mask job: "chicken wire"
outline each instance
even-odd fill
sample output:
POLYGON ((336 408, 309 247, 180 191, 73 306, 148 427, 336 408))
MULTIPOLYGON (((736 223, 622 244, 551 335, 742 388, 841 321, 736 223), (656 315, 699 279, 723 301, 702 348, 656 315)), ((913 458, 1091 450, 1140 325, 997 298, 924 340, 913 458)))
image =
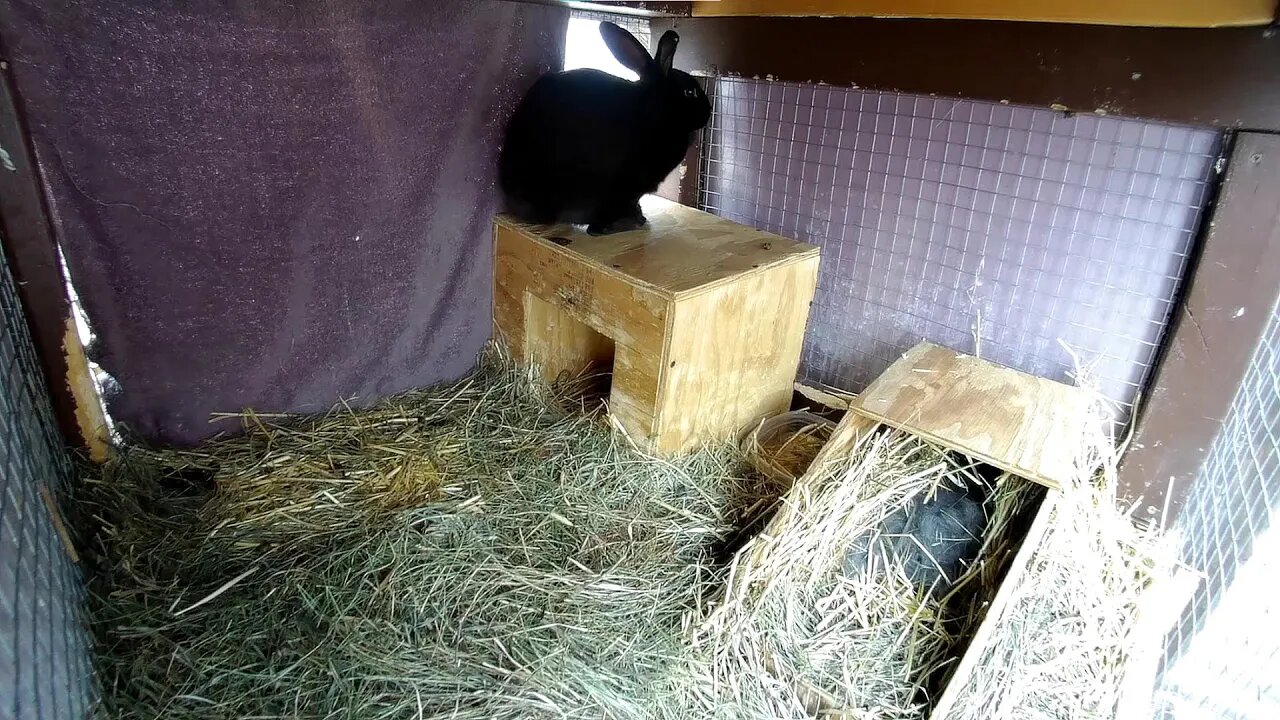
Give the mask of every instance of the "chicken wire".
POLYGON ((1205 575, 1169 640, 1163 676, 1156 696, 1164 718, 1183 720, 1233 719, 1266 720, 1280 717, 1280 608, 1273 582, 1280 572, 1280 530, 1274 522, 1280 509, 1280 310, 1274 308, 1267 328, 1233 401, 1226 420, 1211 448, 1176 524, 1184 538, 1184 562, 1205 575))
POLYGON ((70 559, 53 522, 50 508, 52 499, 65 490, 70 474, 69 460, 53 420, 47 391, 7 264, 0 260, 0 313, 4 316, 0 335, 0 445, 0 509, 0 720, 61 720, 86 717, 92 695, 90 647, 82 620, 83 587, 79 572, 70 559))
POLYGON ((1192 249, 1221 145, 1218 131, 988 103, 835 87, 723 77, 709 83, 715 109, 706 137, 700 198, 703 208, 732 220, 817 244, 823 249, 820 276, 806 336, 800 373, 803 381, 857 392, 920 339, 927 339, 1050 379, 1065 380, 1075 364, 1064 343, 1093 365, 1103 391, 1128 412, 1152 370, 1192 249))

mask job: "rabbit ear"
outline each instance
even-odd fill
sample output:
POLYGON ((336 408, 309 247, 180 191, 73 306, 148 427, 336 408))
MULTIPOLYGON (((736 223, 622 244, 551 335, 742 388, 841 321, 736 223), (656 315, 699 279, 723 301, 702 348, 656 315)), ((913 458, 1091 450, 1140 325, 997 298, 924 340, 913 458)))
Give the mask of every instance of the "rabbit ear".
POLYGON ((630 33, 612 22, 602 21, 599 25, 599 31, 606 45, 617 60, 624 66, 642 76, 649 70, 653 61, 647 49, 630 33))
POLYGON ((670 71, 672 66, 674 54, 679 40, 678 34, 673 30, 668 30, 662 36, 658 44, 655 60, 660 74, 666 76, 670 71))

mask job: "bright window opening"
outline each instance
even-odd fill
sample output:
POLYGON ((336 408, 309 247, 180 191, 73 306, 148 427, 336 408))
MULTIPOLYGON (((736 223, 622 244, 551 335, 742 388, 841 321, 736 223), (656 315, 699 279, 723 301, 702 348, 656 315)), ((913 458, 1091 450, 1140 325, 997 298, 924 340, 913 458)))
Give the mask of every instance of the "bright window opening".
POLYGON ((574 13, 569 20, 565 50, 564 69, 593 68, 630 80, 638 80, 638 75, 617 62, 599 34, 599 24, 605 18, 629 30, 647 48, 650 44, 650 36, 647 19, 620 16, 608 17, 594 13, 574 13))

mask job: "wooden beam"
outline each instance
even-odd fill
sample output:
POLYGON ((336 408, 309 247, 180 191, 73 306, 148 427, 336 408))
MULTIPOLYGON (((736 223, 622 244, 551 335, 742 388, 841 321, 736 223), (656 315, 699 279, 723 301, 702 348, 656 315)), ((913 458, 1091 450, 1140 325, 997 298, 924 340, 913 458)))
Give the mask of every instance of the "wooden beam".
POLYGON ((977 19, 1168 27, 1209 27, 1265 25, 1273 20, 1275 8, 1274 0, 1217 0, 1211 3, 1200 0, 968 0, 960 4, 953 0, 717 0, 693 3, 694 16, 833 16, 977 19))
POLYGON ((17 106, 8 62, 0 61, 0 168, 0 234, 3 238, 4 251, 18 287, 18 292, 44 374, 57 422, 65 440, 72 446, 90 448, 90 436, 81 429, 77 414, 77 402, 72 390, 72 365, 64 344, 72 311, 34 157, 17 106))
POLYGON ((652 21, 655 34, 674 26, 682 34, 677 63, 682 69, 707 73, 848 86, 1148 118, 1187 124, 1280 131, 1280 33, 1263 28, 1179 29, 962 20, 752 17, 696 18, 652 21))
POLYGON ((1280 295, 1280 155, 1280 136, 1243 132, 1236 138, 1216 205, 1212 210, 1200 255, 1185 290, 1185 300, 1173 320, 1165 351, 1139 416, 1134 437, 1119 474, 1121 498, 1132 502, 1141 497, 1147 517, 1160 517, 1168 506, 1170 521, 1176 516, 1218 433, 1280 295))
POLYGON ((571 9, 598 12, 602 12, 649 17, 689 17, 692 13, 691 4, 687 2, 658 2, 634 0, 609 0, 601 1, 579 0, 507 0, 517 2, 530 2, 540 4, 560 5, 571 9))

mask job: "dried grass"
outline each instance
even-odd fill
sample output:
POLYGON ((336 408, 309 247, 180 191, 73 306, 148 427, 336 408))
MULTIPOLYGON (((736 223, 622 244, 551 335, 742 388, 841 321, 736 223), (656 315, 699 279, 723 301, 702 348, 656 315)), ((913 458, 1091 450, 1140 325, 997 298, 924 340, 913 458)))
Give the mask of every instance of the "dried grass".
POLYGON ((490 357, 478 374, 450 388, 400 397, 367 411, 338 410, 317 418, 244 416, 246 434, 189 451, 128 450, 100 476, 88 478, 80 503, 94 532, 89 560, 96 566, 90 603, 104 693, 101 715, 119 718, 631 718, 700 717, 685 700, 692 691, 682 620, 723 585, 723 566, 710 558, 730 528, 728 514, 753 489, 738 455, 726 447, 671 461, 648 457, 628 447, 595 418, 563 412, 560 398, 500 357, 490 357))
POLYGON ((1047 529, 1024 574, 1007 587, 1008 602, 993 633, 977 648, 977 669, 954 686, 955 701, 941 720, 1111 720, 1124 715, 1129 702, 1143 703, 1153 677, 1142 677, 1142 659, 1160 651, 1163 632, 1151 633, 1142 614, 1167 601, 1153 595, 1176 585, 1178 546, 1176 536, 1158 532, 1152 524, 1138 521, 1117 509, 1116 471, 1120 453, 1105 427, 1110 414, 1100 403, 1097 421, 1089 424, 1074 480, 1057 494, 1047 529))
MULTIPOLYGON (((116 718, 810 718, 920 718, 954 663, 1016 542, 1019 522, 1038 497, 1035 486, 1011 477, 997 480, 981 557, 946 595, 915 589, 892 560, 854 574, 842 572, 842 552, 898 508, 946 483, 989 482, 968 462, 900 432, 869 433, 850 455, 795 484, 772 522, 726 565, 719 560, 738 520, 774 503, 778 485, 750 477, 740 453, 727 447, 669 461, 638 453, 596 417, 563 409, 592 405, 573 396, 571 381, 553 391, 493 352, 475 375, 450 387, 399 397, 366 411, 342 408, 313 419, 244 415, 246 434, 189 451, 150 451, 134 446, 83 487, 80 526, 92 529, 86 560, 94 570, 90 606, 104 691, 101 715, 116 718)), ((993 639, 951 718, 1102 718, 1116 693, 1138 596, 1163 569, 1154 537, 1129 535, 1127 520, 1104 511, 1115 465, 1109 454, 1100 484, 1087 471, 1069 497, 1004 630, 993 639)))
POLYGON ((1038 493, 1026 481, 1005 477, 996 482, 985 544, 977 560, 945 595, 912 586, 894 555, 872 555, 878 560, 849 575, 843 563, 845 551, 861 538, 877 538, 883 519, 943 484, 988 483, 971 464, 909 435, 891 431, 864 434, 847 459, 807 476, 789 492, 777 517, 736 556, 725 597, 699 629, 697 640, 711 658, 709 669, 719 695, 738 698, 744 716, 785 718, 826 717, 871 718, 923 718, 929 691, 962 649, 958 641, 973 629, 976 605, 990 596, 991 578, 1014 548, 1008 527, 1038 493))
POLYGON ((749 435, 744 445, 744 452, 754 468, 764 476, 786 488, 803 475, 831 435, 832 425, 820 423, 810 423, 795 429, 775 433, 762 437, 759 429, 749 435))

